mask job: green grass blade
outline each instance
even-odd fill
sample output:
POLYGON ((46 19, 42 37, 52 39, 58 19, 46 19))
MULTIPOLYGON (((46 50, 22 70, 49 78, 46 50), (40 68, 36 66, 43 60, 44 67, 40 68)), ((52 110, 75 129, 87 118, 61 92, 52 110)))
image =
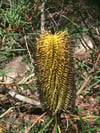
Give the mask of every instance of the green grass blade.
POLYGON ((81 115, 80 109, 78 107, 79 118, 80 116, 80 121, 82 129, 82 133, 85 133, 83 121, 81 115))
POLYGON ((43 133, 43 132, 51 123, 54 119, 54 116, 42 129, 37 133, 43 133))
MULTIPOLYGON (((85 132, 98 130, 100 131, 100 127, 93 127, 95 128, 90 128, 85 130, 85 132)), ((99 132, 98 131, 98 133, 99 133, 99 132)))

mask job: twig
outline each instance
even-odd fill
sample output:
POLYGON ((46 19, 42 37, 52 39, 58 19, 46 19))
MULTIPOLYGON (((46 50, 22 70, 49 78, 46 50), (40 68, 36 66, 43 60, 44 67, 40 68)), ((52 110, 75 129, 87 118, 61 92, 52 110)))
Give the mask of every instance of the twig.
POLYGON ((17 99, 26 103, 28 103, 39 107, 42 108, 41 105, 41 103, 40 102, 30 98, 28 98, 19 94, 14 91, 10 90, 8 93, 9 95, 17 99))
POLYGON ((22 46, 16 41, 12 38, 11 40, 20 47, 22 48, 22 46))
POLYGON ((44 112, 43 114, 38 117, 28 129, 26 132, 26 133, 30 133, 29 132, 33 126, 37 123, 37 121, 41 119, 47 112, 44 112))
POLYGON ((6 38, 6 36, 4 36, 2 40, 2 42, 3 44, 6 38))
POLYGON ((97 59, 95 63, 90 72, 90 74, 84 82, 80 89, 77 91, 77 95, 83 90, 89 81, 92 76, 94 71, 95 71, 97 65, 100 57, 100 51, 97 57, 97 59))
POLYGON ((41 12, 41 33, 42 35, 45 31, 45 27, 44 29, 45 23, 45 16, 44 12, 45 6, 45 2, 42 2, 41 6, 39 8, 41 12))
POLYGON ((65 115, 66 117, 70 122, 77 131, 78 131, 77 125, 73 123, 73 122, 68 115, 65 115))
POLYGON ((4 27, 4 24, 2 23, 0 23, 0 25, 4 27))
MULTIPOLYGON (((83 120, 91 121, 95 121, 93 119, 89 119, 82 117, 83 120)), ((80 118, 79 116, 71 114, 68 114, 73 117, 80 118)))
POLYGON ((34 9, 33 11, 33 15, 35 13, 38 6, 40 2, 40 0, 38 0, 37 4, 34 9))

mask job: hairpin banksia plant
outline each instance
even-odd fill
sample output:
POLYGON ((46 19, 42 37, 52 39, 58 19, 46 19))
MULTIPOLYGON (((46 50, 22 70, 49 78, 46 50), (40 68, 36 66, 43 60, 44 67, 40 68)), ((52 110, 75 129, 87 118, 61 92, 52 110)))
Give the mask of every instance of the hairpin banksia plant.
POLYGON ((36 48, 36 57, 38 70, 38 74, 37 74, 40 85, 40 88, 41 96, 43 100, 43 102, 46 108, 49 108, 53 113, 57 113, 61 111, 66 111, 66 110, 68 107, 71 99, 72 91, 72 53, 71 48, 70 37, 67 31, 63 32, 58 32, 54 34, 54 35, 49 32, 42 34, 38 40, 37 39, 36 48))

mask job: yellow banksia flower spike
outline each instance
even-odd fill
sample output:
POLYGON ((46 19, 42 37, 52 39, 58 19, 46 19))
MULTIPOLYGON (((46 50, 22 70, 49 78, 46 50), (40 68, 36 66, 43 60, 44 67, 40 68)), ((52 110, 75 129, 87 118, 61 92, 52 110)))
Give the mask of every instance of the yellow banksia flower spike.
POLYGON ((0 123, 0 133, 5 133, 5 126, 4 125, 0 123))
POLYGON ((38 40, 37 39, 36 48, 36 57, 38 70, 38 74, 37 74, 40 85, 41 96, 43 99, 44 105, 48 108, 53 112, 56 113, 62 111, 66 111, 66 110, 68 107, 71 99, 72 91, 72 50, 70 41, 70 37, 67 31, 63 32, 58 32, 54 34, 52 34, 49 32, 42 34, 38 40))

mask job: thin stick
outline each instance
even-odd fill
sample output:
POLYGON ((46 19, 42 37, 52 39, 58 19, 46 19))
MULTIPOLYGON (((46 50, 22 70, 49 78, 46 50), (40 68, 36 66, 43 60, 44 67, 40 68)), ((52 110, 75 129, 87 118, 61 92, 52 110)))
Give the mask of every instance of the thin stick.
MULTIPOLYGON (((83 120, 91 121, 95 121, 93 119, 89 119, 82 117, 83 120)), ((80 118, 79 116, 71 114, 68 114, 73 117, 80 118)))
POLYGON ((73 123, 73 122, 68 115, 65 115, 66 117, 70 122, 77 131, 78 131, 77 125, 73 123))
POLYGON ((97 65, 100 57, 100 51, 97 57, 97 59, 95 63, 90 72, 90 74, 84 82, 80 89, 77 91, 77 95, 83 90, 89 81, 92 76, 94 71, 95 71, 97 65))
POLYGON ((17 99, 26 103, 27 103, 40 107, 38 108, 42 108, 41 105, 41 103, 40 102, 30 98, 24 96, 19 94, 14 91, 12 91, 12 90, 8 92, 9 95, 17 99))
POLYGON ((44 115, 48 112, 44 112, 43 114, 38 117, 28 129, 26 132, 26 133, 30 133, 29 132, 31 129, 37 122, 39 120, 44 116, 46 116, 44 115))
POLYGON ((42 35, 45 31, 45 27, 44 29, 45 23, 45 13, 44 15, 45 2, 43 2, 41 6, 41 33, 42 35))
POLYGON ((33 15, 35 13, 38 6, 40 2, 40 0, 38 0, 37 4, 34 9, 33 11, 33 15))

